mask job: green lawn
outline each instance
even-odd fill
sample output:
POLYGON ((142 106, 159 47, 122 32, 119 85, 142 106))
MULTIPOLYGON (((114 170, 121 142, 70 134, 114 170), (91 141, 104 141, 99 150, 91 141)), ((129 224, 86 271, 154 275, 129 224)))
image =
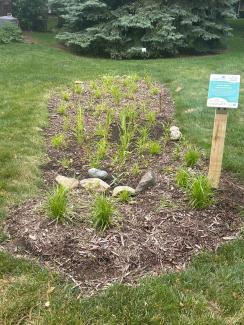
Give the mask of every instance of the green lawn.
MULTIPOLYGON (((124 74, 134 72, 141 74, 147 73, 169 86, 176 104, 176 119, 189 140, 209 152, 210 147, 214 113, 212 109, 206 109, 206 102, 208 83, 210 73, 236 73, 244 76, 244 20, 235 21, 236 30, 235 37, 229 40, 229 48, 224 54, 212 56, 186 57, 185 58, 135 61, 116 61, 79 57, 57 48, 52 34, 33 34, 33 38, 38 44, 13 44, 0 47, 0 175, 0 210, 3 217, 5 207, 35 194, 41 182, 39 164, 45 160, 45 149, 43 144, 42 129, 48 122, 47 105, 48 97, 53 88, 64 85, 78 79, 93 79, 100 74, 109 73, 124 74), (182 87, 182 91, 176 92, 177 87, 182 87)), ((101 297, 77 301, 75 293, 60 283, 58 278, 28 263, 15 260, 4 254, 0 254, 0 296, 4 298, 0 305, 0 323, 15 324, 21 319, 26 324, 192 324, 242 324, 244 312, 243 280, 244 276, 244 241, 239 241, 221 250, 218 255, 204 256, 198 259, 186 272, 150 280, 145 282, 137 289, 128 288, 124 286, 112 288, 101 297), (45 308, 48 286, 56 287, 51 299, 51 309, 45 308)), ((224 168, 244 179, 244 134, 243 130, 244 120, 244 87, 242 87, 240 109, 230 112, 224 162, 224 168)))

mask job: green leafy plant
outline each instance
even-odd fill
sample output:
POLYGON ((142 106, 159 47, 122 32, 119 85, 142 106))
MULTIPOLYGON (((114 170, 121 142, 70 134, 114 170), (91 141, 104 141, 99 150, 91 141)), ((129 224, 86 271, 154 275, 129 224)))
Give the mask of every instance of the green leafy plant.
POLYGON ((119 87, 115 85, 114 84, 111 88, 111 93, 113 97, 116 104, 120 104, 122 97, 122 93, 119 87))
POLYGON ((82 143, 84 139, 85 127, 84 116, 84 112, 82 108, 81 107, 78 111, 76 118, 76 126, 74 130, 78 145, 82 143))
POLYGON ((138 163, 136 163, 132 166, 131 170, 131 174, 135 176, 139 175, 141 171, 140 167, 138 163))
POLYGON ((52 147, 56 149, 58 149, 62 147, 63 145, 64 147, 65 141, 65 137, 63 133, 62 133, 55 135, 51 140, 52 147))
POLYGON ((65 104, 60 104, 57 109, 58 114, 63 115, 65 115, 67 109, 67 105, 65 104))
POLYGON ((107 153, 108 147, 108 142, 104 136, 101 140, 97 142, 97 145, 95 153, 91 162, 91 166, 94 167, 99 167, 99 166, 101 162, 105 157, 107 153))
POLYGON ((3 44, 7 44, 13 42, 22 42, 23 40, 22 34, 20 30, 17 26, 12 23, 4 23, 4 25, 0 26, 0 45, 3 44))
POLYGON ((120 163, 121 164, 123 164, 126 159, 132 139, 133 139, 136 131, 136 120, 137 114, 134 108, 132 107, 126 106, 121 111, 119 115, 120 123, 120 143, 119 143, 117 159, 120 163))
POLYGON ((61 166, 66 169, 69 169, 73 162, 73 160, 68 158, 63 158, 60 162, 61 166))
POLYGON ((67 202, 68 204, 67 190, 62 186, 58 186, 50 193, 49 193, 47 201, 47 206, 50 217, 54 219, 58 222, 62 223, 66 220, 66 216, 65 215, 67 211, 67 202))
POLYGON ((113 221, 113 217, 115 213, 115 208, 113 202, 107 197, 103 194, 101 194, 96 196, 93 205, 92 203, 91 215, 91 219, 93 224, 96 229, 103 231, 107 229, 111 226, 113 221))
POLYGON ((127 191, 122 191, 121 193, 120 191, 118 198, 120 202, 127 203, 129 202, 131 197, 131 193, 127 191))
POLYGON ((196 150, 191 150, 187 151, 184 157, 185 162, 187 167, 194 167, 197 163, 200 157, 200 152, 196 150))
POLYGON ((65 101, 69 101, 70 99, 70 94, 68 92, 64 92, 63 95, 63 100, 65 101))
POLYGON ((156 116, 157 116, 155 111, 150 111, 146 113, 145 118, 149 125, 149 127, 153 127, 151 126, 155 125, 156 121, 156 116))
POLYGON ((189 172, 185 169, 179 169, 176 174, 176 183, 178 187, 185 189, 187 188, 190 180, 190 176, 189 172))
POLYGON ((150 91, 151 95, 153 95, 154 96, 159 94, 160 92, 160 88, 156 86, 151 86, 150 91))
POLYGON ((74 90, 75 93, 79 95, 82 95, 84 93, 84 89, 80 84, 76 84, 78 85, 75 85, 74 90))
POLYGON ((206 208, 212 205, 214 201, 214 193, 209 182, 207 177, 203 175, 199 175, 201 176, 193 177, 191 181, 189 186, 188 187, 188 195, 191 207, 199 209, 206 208))
POLYGON ((150 154, 155 155, 159 154, 161 150, 161 146, 159 141, 150 141, 148 145, 149 150, 150 154))
POLYGON ((67 132, 69 130, 70 126, 70 119, 68 115, 66 116, 64 116, 63 124, 63 128, 64 132, 67 132))
POLYGON ((148 148, 149 138, 149 134, 150 132, 148 127, 146 126, 145 126, 139 129, 139 135, 137 141, 137 145, 138 153, 141 154, 147 150, 148 148))

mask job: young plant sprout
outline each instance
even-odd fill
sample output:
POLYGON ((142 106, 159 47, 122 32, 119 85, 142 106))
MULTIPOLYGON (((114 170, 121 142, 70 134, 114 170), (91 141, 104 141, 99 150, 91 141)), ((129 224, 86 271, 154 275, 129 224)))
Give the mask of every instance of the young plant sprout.
POLYGON ((77 141, 77 143, 80 144, 83 142, 84 138, 84 112, 82 108, 80 108, 76 117, 76 126, 74 132, 75 130, 75 134, 77 141))
POLYGON ((149 132, 150 134, 148 127, 145 126, 139 130, 139 137, 137 141, 137 146, 139 154, 141 154, 147 150, 149 141, 149 132))
POLYGON ((99 166, 101 162, 105 157, 107 153, 108 147, 108 143, 106 138, 102 138, 97 144, 97 146, 95 154, 92 160, 91 165, 93 167, 99 167, 99 166))
POLYGON ((64 92, 63 95, 63 100, 65 101, 69 101, 70 99, 70 94, 68 92, 64 92))
POLYGON ((66 169, 69 169, 73 161, 72 159, 64 158, 60 161, 61 166, 66 169))
POLYGON ((147 123, 148 121, 149 127, 150 127, 154 126, 156 122, 156 112, 152 111, 149 111, 145 116, 147 123))
POLYGON ((64 116, 63 124, 63 128, 64 132, 68 131, 70 127, 70 120, 69 116, 64 116))
POLYGON ((131 193, 127 191, 122 191, 121 193, 120 191, 119 198, 118 196, 120 202, 125 203, 129 203, 131 197, 131 193))
POLYGON ((122 97, 122 94, 120 88, 117 86, 113 85, 111 88, 111 93, 113 97, 116 104, 119 105, 121 101, 122 97))
POLYGON ((62 223, 65 221, 66 217, 65 215, 67 210, 67 205, 68 201, 67 194, 67 190, 62 186, 57 186, 52 193, 49 193, 47 201, 47 207, 51 218, 52 218, 58 222, 62 223))
POLYGON ((149 144, 149 150, 150 154, 155 155, 159 154, 161 149, 161 145, 160 145, 159 141, 150 141, 149 144))
POLYGON ((59 105, 57 109, 57 113, 61 115, 65 115, 67 109, 67 105, 63 104, 60 104, 62 105, 59 105))
POLYGON ((91 210, 91 220, 94 226, 97 230, 104 231, 109 228, 112 224, 113 220, 113 217, 115 213, 115 208, 111 200, 104 195, 105 194, 101 194, 96 196, 91 210))
POLYGON ((200 152, 196 150, 191 150, 187 151, 184 157, 185 163, 186 161, 186 166, 189 167, 194 167, 197 163, 200 158, 200 152))
POLYGON ((63 145, 64 147, 65 141, 65 137, 63 133, 56 135, 52 138, 51 143, 53 148, 58 149, 62 147, 63 145))
POLYGON ((74 91, 75 93, 79 95, 83 94, 84 93, 84 89, 81 85, 77 84, 76 86, 75 84, 74 91))
POLYGON ((154 86, 152 86, 150 90, 151 95, 155 96, 159 94, 160 93, 160 89, 158 87, 154 86))
POLYGON ((137 176, 139 175, 141 171, 138 163, 136 163, 132 166, 131 171, 132 175, 137 176))

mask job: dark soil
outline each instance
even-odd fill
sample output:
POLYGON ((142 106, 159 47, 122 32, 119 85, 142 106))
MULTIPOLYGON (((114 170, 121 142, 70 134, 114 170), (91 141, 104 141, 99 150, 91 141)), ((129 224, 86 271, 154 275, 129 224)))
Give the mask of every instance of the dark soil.
MULTIPOLYGON (((160 155, 151 157, 145 156, 139 157, 132 153, 125 166, 118 170, 111 166, 112 150, 102 166, 114 175, 113 186, 120 184, 135 187, 146 169, 153 169, 157 177, 156 186, 132 199, 129 204, 116 203, 120 218, 112 228, 103 233, 94 230, 89 221, 90 205, 93 197, 82 189, 73 190, 69 195, 75 217, 73 222, 61 225, 50 220, 46 215, 44 207, 46 190, 52 185, 57 174, 75 177, 79 179, 86 178, 89 162, 84 148, 76 144, 71 130, 67 131, 69 141, 67 146, 58 151, 50 146, 51 137, 62 130, 62 117, 56 113, 60 100, 59 95, 54 95, 50 102, 50 125, 45 133, 47 144, 49 161, 43 168, 43 175, 45 182, 42 198, 28 201, 21 205, 12 208, 6 223, 6 230, 10 238, 5 244, 5 249, 15 254, 36 258, 50 268, 61 272, 73 280, 76 286, 80 287, 84 293, 89 294, 117 282, 136 284, 141 277, 160 274, 166 271, 184 268, 193 256, 204 250, 214 251, 223 243, 238 237, 242 224, 237 208, 244 205, 243 186, 224 174, 221 191, 218 192, 215 204, 210 208, 203 210, 190 209, 185 194, 175 186, 175 171, 182 165, 183 145, 177 159, 173 153, 178 144, 168 141, 160 155), (68 170, 60 165, 60 160, 65 157, 73 160, 68 170), (131 173, 131 168, 136 161, 140 167, 140 172, 137 176, 131 173)), ((142 81, 136 99, 138 103, 146 100, 150 110, 157 111, 157 123, 151 135, 154 139, 159 139, 166 124, 173 116, 173 104, 167 91, 161 86, 161 95, 149 96, 145 85, 142 81)), ((76 105, 85 105, 90 95, 87 87, 83 97, 73 94, 69 102, 71 118, 74 114, 76 105)), ((86 118, 87 132, 94 130, 94 119, 90 118, 88 106, 86 118)), ((192 172, 206 171, 206 162, 203 157, 192 172)), ((112 127, 111 142, 117 142, 119 132, 116 125, 112 127)), ((120 109, 126 103, 122 103, 116 110, 120 109)))

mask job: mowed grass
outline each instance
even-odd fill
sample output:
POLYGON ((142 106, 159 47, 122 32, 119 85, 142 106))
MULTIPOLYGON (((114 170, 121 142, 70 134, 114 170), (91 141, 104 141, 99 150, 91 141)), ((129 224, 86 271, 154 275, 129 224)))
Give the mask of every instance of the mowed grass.
POLYGON ((232 245, 224 246, 214 255, 204 254, 196 258, 186 271, 143 280, 138 287, 133 288, 123 285, 115 285, 101 294, 90 298, 80 298, 78 290, 71 285, 64 285, 58 276, 47 272, 26 261, 12 258, 0 252, 0 324, 33 324, 44 325, 55 324, 125 325, 159 325, 163 324, 176 325, 239 325, 244 324, 244 248, 243 241, 237 241, 232 245))
MULTIPOLYGON (((52 34, 33 34, 33 38, 38 44, 16 44, 0 47, 0 199, 1 215, 4 216, 4 207, 36 194, 41 183, 40 164, 45 161, 45 148, 43 140, 43 128, 48 123, 47 100, 53 88, 65 85, 75 80, 88 79, 95 79, 98 75, 107 73, 124 74, 136 72, 140 74, 147 73, 168 86, 176 103, 176 120, 190 141, 209 152, 213 125, 214 111, 206 108, 208 82, 210 73, 237 73, 243 76, 244 68, 244 20, 235 22, 237 32, 235 38, 229 40, 229 49, 222 55, 139 61, 116 61, 79 57, 56 47, 52 34)), ((57 276, 26 261, 13 258, 4 253, 0 253, 0 324, 152 324, 244 324, 244 240, 239 240, 222 248, 215 254, 204 254, 197 258, 186 271, 143 281, 136 289, 121 285, 115 286, 104 292, 101 296, 77 299, 79 292, 64 282, 57 276)), ((240 110, 230 112, 224 162, 224 167, 244 179, 244 144, 243 121, 244 88, 242 85, 240 110)), ((0 240, 5 237, 0 232, 0 240)))

